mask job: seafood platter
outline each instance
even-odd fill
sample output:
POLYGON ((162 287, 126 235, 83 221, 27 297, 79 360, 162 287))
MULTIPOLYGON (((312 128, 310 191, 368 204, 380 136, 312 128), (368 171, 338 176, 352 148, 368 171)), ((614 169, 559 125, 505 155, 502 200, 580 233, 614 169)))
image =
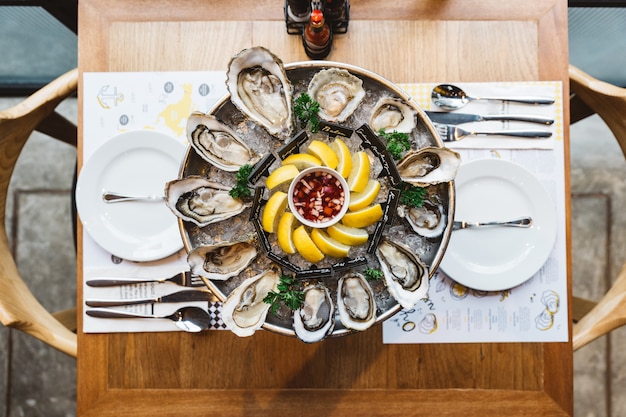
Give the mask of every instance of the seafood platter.
POLYGON ((309 343, 365 330, 428 297, 428 282, 444 255, 454 216, 454 178, 461 161, 459 154, 444 147, 425 113, 397 86, 374 73, 355 66, 325 60, 286 64, 262 46, 242 50, 227 63, 227 94, 207 113, 192 113, 187 120, 187 138, 190 144, 181 166, 180 175, 165 186, 167 205, 177 215, 190 267, 223 302, 222 317, 227 327, 239 336, 251 336, 259 327, 309 343), (391 153, 392 143, 399 136, 406 146, 391 153))

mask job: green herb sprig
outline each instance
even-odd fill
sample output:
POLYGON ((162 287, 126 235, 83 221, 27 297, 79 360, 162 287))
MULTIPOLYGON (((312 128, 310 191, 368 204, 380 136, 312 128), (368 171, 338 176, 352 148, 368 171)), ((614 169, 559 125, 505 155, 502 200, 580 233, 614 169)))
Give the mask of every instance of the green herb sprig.
POLYGON ((404 153, 410 149, 411 145, 410 139, 408 134, 395 131, 391 133, 386 133, 383 128, 377 133, 381 136, 386 139, 387 149, 393 159, 397 160, 401 159, 404 153))
POLYGON ((400 203, 407 206, 412 207, 422 207, 427 190, 424 188, 412 185, 405 182, 403 182, 399 185, 400 193, 400 203))
POLYGON ((370 268, 368 267, 364 272, 366 279, 375 281, 379 280, 383 277, 383 273, 381 270, 377 269, 370 268))
POLYGON ((251 191, 248 185, 249 176, 252 172, 253 167, 249 164, 245 164, 239 168, 236 174, 236 185, 229 191, 229 195, 234 198, 244 198, 251 197, 251 191))
POLYGON ((270 312, 275 315, 280 306, 280 302, 282 302, 292 310, 296 310, 301 307, 301 306, 304 301, 304 295, 303 291, 298 290, 296 285, 297 283, 295 277, 285 275, 281 275, 279 281, 278 287, 278 292, 270 291, 263 300, 265 303, 270 304, 270 312))
POLYGON ((307 93, 303 93, 295 100, 294 111, 295 114, 298 119, 305 124, 309 123, 311 133, 316 133, 319 129, 319 118, 318 114, 320 106, 318 102, 314 101, 307 93))

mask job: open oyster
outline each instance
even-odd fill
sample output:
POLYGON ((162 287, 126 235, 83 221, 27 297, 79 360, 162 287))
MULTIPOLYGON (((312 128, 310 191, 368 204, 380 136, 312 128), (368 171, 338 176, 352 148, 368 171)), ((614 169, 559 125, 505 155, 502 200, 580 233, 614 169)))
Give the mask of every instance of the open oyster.
POLYGON ((304 290, 304 302, 302 306, 294 312, 293 323, 294 330, 297 337, 304 342, 309 343, 317 342, 322 340, 334 330, 334 322, 335 308, 328 289, 320 283, 308 286, 304 290))
POLYGON ((429 269, 413 252, 408 246, 385 238, 379 245, 376 251, 376 255, 380 262, 388 291, 398 302, 404 308, 409 309, 413 307, 419 300, 427 297, 429 277, 429 269))
POLYGON ((346 70, 335 68, 320 70, 313 77, 308 86, 308 95, 320 105, 319 116, 323 119, 330 122, 344 122, 355 111, 365 95, 365 91, 363 87, 363 81, 346 70))
POLYGON ((379 100, 375 106, 369 121, 369 126, 376 132, 383 130, 387 133, 395 132, 405 133, 409 133, 415 128, 416 124, 415 120, 416 116, 415 110, 404 101, 398 98, 388 97, 384 97, 379 100))
POLYGON ((247 164, 254 165, 261 157, 255 152, 243 141, 238 136, 232 129, 218 121, 214 116, 208 115, 201 113, 195 112, 190 115, 187 121, 187 137, 191 145, 198 154, 205 160, 215 166, 225 171, 233 172, 237 171, 240 167, 247 164))
POLYGON ((341 277, 338 283, 337 296, 337 303, 340 320, 346 328, 362 331, 367 329, 373 325, 376 319, 376 308, 374 294, 368 282, 362 274, 351 272, 341 277))
POLYGON ((460 154, 448 148, 428 147, 417 150, 409 151, 397 165, 398 171, 403 180, 417 186, 422 186, 441 183, 450 181, 454 179, 461 163, 461 159, 460 154))
POLYGON ((232 58, 228 66, 226 85, 231 96, 230 100, 239 110, 255 122, 263 127, 273 136, 285 141, 291 137, 292 127, 292 85, 287 77, 281 60, 264 47, 253 47, 242 51, 232 58))
POLYGON ((428 200, 424 200, 422 207, 410 207, 403 205, 398 205, 397 212, 400 217, 406 218, 408 222, 414 231, 421 236, 430 238, 440 236, 445 229, 447 216, 443 213, 443 206, 440 204, 435 204, 428 200))
POLYGON ((240 213, 248 207, 242 200, 233 198, 228 194, 231 188, 199 176, 192 176, 171 181, 166 184, 165 188, 166 204, 175 215, 184 220, 192 222, 201 227, 230 218, 240 213))
POLYGON ((268 270, 245 280, 227 297, 222 306, 222 319, 227 327, 238 336, 243 337, 251 336, 258 329, 264 324, 270 305, 263 301, 270 291, 276 291, 279 281, 279 274, 273 270, 268 270))
POLYGON ((255 240, 251 238, 244 241, 225 242, 212 245, 207 245, 199 246, 190 251, 187 258, 188 263, 193 274, 210 279, 222 281, 237 275, 245 269, 257 255, 255 240))

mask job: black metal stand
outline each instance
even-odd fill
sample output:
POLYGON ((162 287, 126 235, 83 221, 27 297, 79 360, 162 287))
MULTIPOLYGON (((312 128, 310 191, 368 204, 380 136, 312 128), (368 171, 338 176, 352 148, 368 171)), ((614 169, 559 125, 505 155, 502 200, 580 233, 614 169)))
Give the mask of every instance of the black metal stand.
MULTIPOLYGON (((348 30, 350 7, 349 0, 344 0, 343 8, 340 8, 340 15, 336 16, 332 15, 329 10, 324 10, 322 2, 320 6, 319 1, 312 1, 308 12, 314 8, 320 8, 324 13, 326 21, 330 27, 333 34, 345 34, 348 30)), ((291 11, 287 0, 284 0, 284 15, 287 33, 294 35, 302 35, 305 26, 309 19, 309 15, 299 16, 294 15, 291 11)))

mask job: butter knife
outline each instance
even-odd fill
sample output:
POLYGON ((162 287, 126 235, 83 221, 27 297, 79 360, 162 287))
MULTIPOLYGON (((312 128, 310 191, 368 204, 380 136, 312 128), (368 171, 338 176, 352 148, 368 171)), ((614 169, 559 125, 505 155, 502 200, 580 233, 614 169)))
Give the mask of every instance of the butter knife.
POLYGON ((481 121, 518 121, 550 125, 554 123, 553 119, 540 116, 514 115, 505 114, 497 115, 480 115, 464 113, 446 112, 426 111, 426 113, 431 120, 436 123, 454 124, 458 124, 481 121))
POLYGON ((177 292, 167 295, 155 298, 137 299, 102 300, 88 300, 85 302, 88 307, 107 307, 131 305, 143 304, 160 303, 186 302, 199 301, 207 301, 216 302, 220 300, 210 291, 192 290, 186 290, 177 292))

